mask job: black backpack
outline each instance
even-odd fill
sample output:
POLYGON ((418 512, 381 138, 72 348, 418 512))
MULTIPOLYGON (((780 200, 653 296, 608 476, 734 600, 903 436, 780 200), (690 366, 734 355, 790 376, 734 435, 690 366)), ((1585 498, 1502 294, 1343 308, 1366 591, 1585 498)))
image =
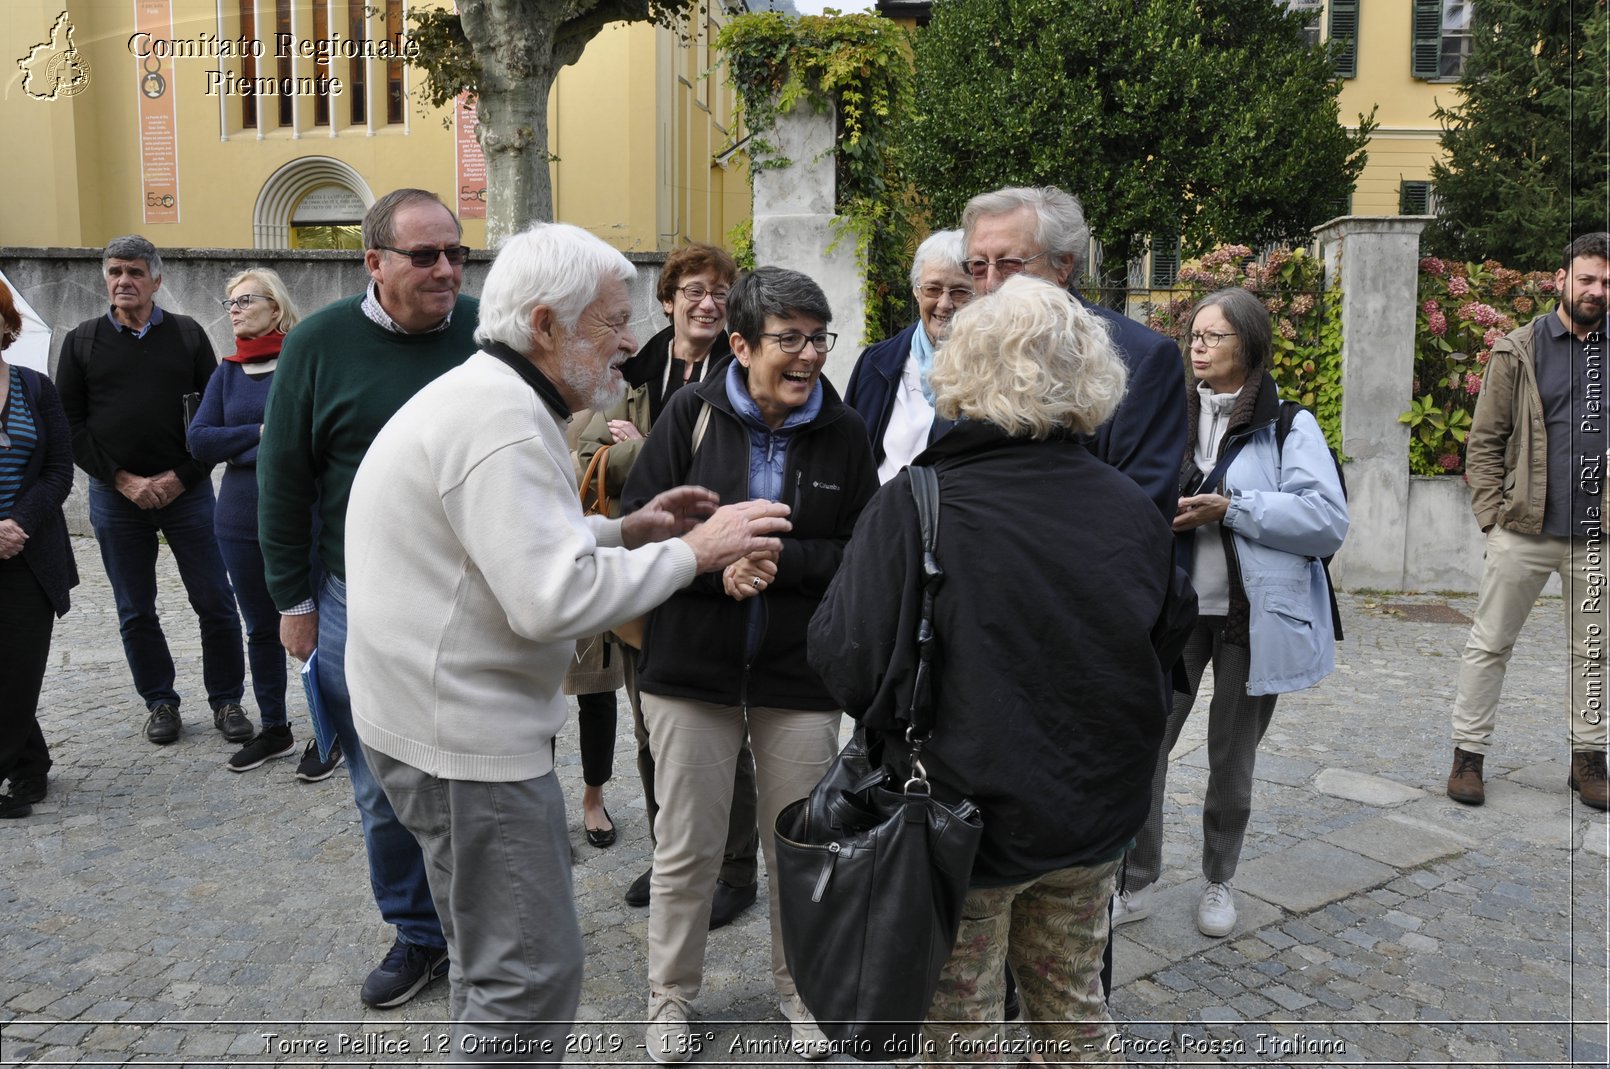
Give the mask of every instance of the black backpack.
MULTIPOLYGON (((1284 443, 1290 432, 1297 413, 1306 410, 1302 404, 1292 400, 1282 400, 1276 426, 1277 451, 1283 455, 1284 443)), ((1334 554, 1319 558, 1325 576, 1330 603, 1335 640, 1343 640, 1341 618, 1329 567, 1334 554)), ((1347 488, 1342 465, 1336 451, 1327 445, 1327 449, 1332 459, 1338 481, 1346 501, 1347 497, 1347 488)))

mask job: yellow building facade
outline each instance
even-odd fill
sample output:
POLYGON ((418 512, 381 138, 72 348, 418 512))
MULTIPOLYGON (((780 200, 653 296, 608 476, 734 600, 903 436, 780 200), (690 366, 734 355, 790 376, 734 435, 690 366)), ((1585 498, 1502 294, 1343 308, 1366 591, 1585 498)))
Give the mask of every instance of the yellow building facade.
MULTIPOLYGON (((369 203, 392 188, 412 185, 436 191, 464 217, 466 244, 484 246, 484 175, 469 113, 424 105, 419 71, 406 62, 408 13, 425 0, 7 0, 0 24, 0 107, 8 150, 0 155, 0 246, 95 246, 123 233, 142 232, 161 247, 355 247, 355 227, 369 203)), ((645 24, 612 24, 590 42, 580 62, 560 73, 549 100, 555 218, 587 228, 624 251, 661 252, 691 239, 721 243, 727 231, 750 216, 749 179, 737 141, 732 93, 712 71, 721 4, 681 32, 645 24)))

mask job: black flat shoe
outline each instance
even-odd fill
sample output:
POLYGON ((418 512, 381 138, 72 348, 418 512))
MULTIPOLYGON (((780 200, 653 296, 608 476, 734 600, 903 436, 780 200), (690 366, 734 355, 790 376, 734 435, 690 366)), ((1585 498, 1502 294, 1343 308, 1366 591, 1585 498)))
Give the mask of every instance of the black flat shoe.
POLYGON ((611 820, 611 827, 604 829, 584 828, 585 836, 588 843, 595 848, 606 848, 614 844, 617 838, 617 832, 612 820, 606 808, 604 812, 607 819, 611 820))

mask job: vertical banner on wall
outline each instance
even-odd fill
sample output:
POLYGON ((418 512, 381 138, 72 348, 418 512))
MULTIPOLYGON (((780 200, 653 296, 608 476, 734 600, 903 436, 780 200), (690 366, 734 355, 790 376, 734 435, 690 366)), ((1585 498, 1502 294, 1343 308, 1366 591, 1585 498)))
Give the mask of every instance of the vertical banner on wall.
POLYGON ((460 219, 486 219, 486 169, 482 149, 476 137, 477 113, 475 104, 468 93, 460 93, 455 102, 457 208, 460 219))
MULTIPOLYGON (((141 197, 145 223, 176 223, 180 221, 176 115, 174 99, 173 61, 171 57, 136 56, 139 129, 141 156, 141 197)), ((150 34, 153 39, 171 40, 173 36, 171 0, 133 0, 136 30, 150 34)))

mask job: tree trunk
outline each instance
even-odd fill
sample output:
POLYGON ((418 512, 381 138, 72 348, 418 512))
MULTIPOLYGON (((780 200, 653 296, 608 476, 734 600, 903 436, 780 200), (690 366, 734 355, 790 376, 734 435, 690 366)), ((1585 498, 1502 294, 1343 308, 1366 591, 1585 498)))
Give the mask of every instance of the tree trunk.
POLYGON ((521 231, 535 221, 552 220, 553 208, 547 132, 549 91, 561 65, 555 58, 556 20, 551 3, 511 3, 506 0, 458 0, 462 26, 482 65, 477 133, 485 158, 488 178, 487 243, 494 248, 508 235, 521 231))

